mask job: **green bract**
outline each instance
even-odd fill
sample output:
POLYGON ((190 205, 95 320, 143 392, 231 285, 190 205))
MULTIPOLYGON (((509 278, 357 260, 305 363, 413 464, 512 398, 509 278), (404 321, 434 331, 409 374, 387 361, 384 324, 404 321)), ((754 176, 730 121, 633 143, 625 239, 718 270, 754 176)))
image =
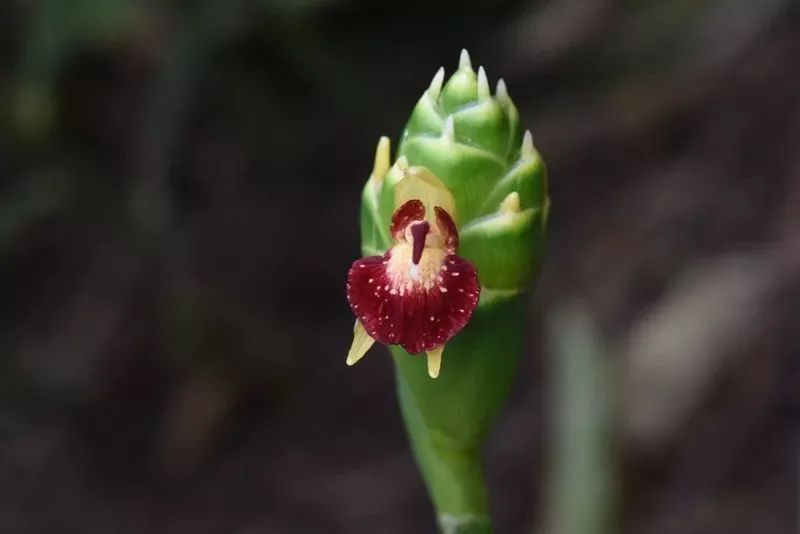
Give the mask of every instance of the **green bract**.
POLYGON ((388 229, 397 201, 397 185, 410 169, 425 167, 449 189, 456 203, 453 215, 461 234, 458 254, 474 264, 482 287, 479 305, 468 325, 445 346, 441 375, 435 381, 428 377, 424 357, 409 357, 401 347, 391 346, 396 365, 399 400, 413 448, 437 510, 443 532, 489 532, 490 523, 479 452, 490 426, 508 395, 521 351, 526 297, 542 257, 549 201, 545 164, 533 146, 529 132, 523 135, 517 110, 501 79, 493 96, 483 67, 474 72, 468 54, 463 51, 458 69, 444 85, 444 72, 441 68, 414 108, 400 142, 395 163, 389 168, 389 143, 384 137, 379 145, 374 170, 364 189, 361 216, 362 249, 365 255, 383 254, 392 244, 388 229))

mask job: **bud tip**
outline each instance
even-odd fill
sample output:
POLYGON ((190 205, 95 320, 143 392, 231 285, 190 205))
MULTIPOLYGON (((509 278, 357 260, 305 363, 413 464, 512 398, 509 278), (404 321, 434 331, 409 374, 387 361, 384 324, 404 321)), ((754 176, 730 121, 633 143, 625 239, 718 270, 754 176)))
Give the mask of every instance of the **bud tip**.
POLYGON ((481 66, 478 71, 477 92, 479 101, 490 98, 491 96, 489 85, 485 69, 481 66))
POLYGON ((471 69, 472 67, 470 56, 466 49, 462 49, 460 54, 459 63, 459 69, 471 69))
POLYGON ((429 87, 428 92, 432 98, 437 99, 439 96, 442 88, 445 72, 443 67, 440 67, 433 78, 429 87))
POLYGON ((501 104, 505 105, 511 102, 510 96, 509 96, 506 85, 502 78, 498 80, 496 88, 496 98, 501 104))
POLYGON ((501 203, 499 209, 500 213, 507 213, 512 214, 521 212, 520 199, 518 192, 515 191, 510 193, 501 203))
POLYGON ((390 139, 383 135, 380 139, 376 149, 373 169, 371 177, 376 180, 381 180, 387 173, 390 167, 391 154, 390 151, 390 139))
POLYGON ((523 157, 534 157, 535 151, 530 130, 526 130, 526 131, 523 137, 522 145, 521 149, 521 153, 523 157))

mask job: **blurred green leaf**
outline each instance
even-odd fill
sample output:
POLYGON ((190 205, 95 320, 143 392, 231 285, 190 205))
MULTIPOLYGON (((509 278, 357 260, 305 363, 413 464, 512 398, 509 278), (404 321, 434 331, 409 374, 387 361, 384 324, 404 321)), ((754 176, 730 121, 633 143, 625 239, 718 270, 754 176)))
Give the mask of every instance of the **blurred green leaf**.
POLYGON ((613 387, 608 357, 603 340, 585 309, 577 307, 559 309, 553 316, 550 326, 550 369, 552 382, 551 413, 552 440, 550 451, 550 486, 549 531, 553 534, 605 534, 613 532, 616 496, 612 437, 613 431, 613 387))

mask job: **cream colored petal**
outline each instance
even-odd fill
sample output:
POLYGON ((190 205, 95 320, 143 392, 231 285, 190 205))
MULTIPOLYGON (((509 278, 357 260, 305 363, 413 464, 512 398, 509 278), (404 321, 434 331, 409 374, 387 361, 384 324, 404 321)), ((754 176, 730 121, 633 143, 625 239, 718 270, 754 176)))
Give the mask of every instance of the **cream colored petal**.
POLYGON ((437 378, 440 372, 442 355, 444 348, 444 344, 434 349, 427 351, 427 359, 428 373, 431 378, 437 378))
POLYGON ((413 166, 408 168, 401 180, 397 182, 395 189, 395 210, 411 199, 420 199, 426 208, 426 219, 435 223, 434 207, 439 206, 449 213, 453 219, 457 222, 455 199, 450 191, 441 180, 425 167, 413 166))
POLYGON ((360 321, 356 320, 354 328, 354 334, 353 341, 346 360, 346 365, 351 366, 358 362, 366 353, 375 341, 366 331, 360 321))

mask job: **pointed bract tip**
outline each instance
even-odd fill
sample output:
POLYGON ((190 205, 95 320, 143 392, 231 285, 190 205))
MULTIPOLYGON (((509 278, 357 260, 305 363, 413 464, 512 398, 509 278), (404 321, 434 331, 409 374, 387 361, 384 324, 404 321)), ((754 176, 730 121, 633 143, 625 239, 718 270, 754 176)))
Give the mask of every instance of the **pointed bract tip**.
POLYGON ((466 49, 462 49, 460 54, 459 63, 459 69, 471 69, 472 67, 470 55, 466 49))
POLYGON ((348 366, 352 366, 362 358, 375 342, 375 339, 368 334, 360 321, 356 320, 354 328, 354 334, 352 343, 346 359, 346 363, 348 366))
POLYGON ((514 191, 509 194, 501 203, 499 209, 500 213, 519 213, 521 210, 520 197, 518 192, 514 191))
POLYGON ((379 141, 376 150, 374 164, 372 174, 372 178, 379 180, 383 179, 390 167, 391 156, 390 147, 391 145, 389 137, 382 136, 379 141))
POLYGON ((491 95, 490 89, 487 76, 485 69, 481 66, 478 71, 477 91, 478 99, 480 100, 489 99, 491 95))
POLYGON ((530 130, 526 130, 525 135, 524 133, 521 149, 521 155, 524 157, 532 157, 535 155, 535 151, 530 130))
POLYGON ((433 78, 428 89, 429 94, 432 98, 436 99, 439 97, 442 87, 444 79, 445 71, 443 67, 440 67, 433 78))
POLYGON ((452 115, 449 115, 445 121, 442 131, 442 138, 450 141, 454 141, 455 137, 454 132, 454 120, 452 115))
POLYGON ((496 88, 496 98, 500 103, 504 105, 511 102, 510 96, 509 96, 506 85, 502 78, 498 80, 496 88))
POLYGON ((441 346, 434 349, 427 351, 427 361, 428 373, 430 377, 434 379, 438 377, 440 372, 441 366, 442 354, 445 346, 441 346))
POLYGON ((408 161, 406 156, 404 155, 400 155, 394 164, 399 170, 403 171, 407 170, 409 165, 408 166, 408 161))

